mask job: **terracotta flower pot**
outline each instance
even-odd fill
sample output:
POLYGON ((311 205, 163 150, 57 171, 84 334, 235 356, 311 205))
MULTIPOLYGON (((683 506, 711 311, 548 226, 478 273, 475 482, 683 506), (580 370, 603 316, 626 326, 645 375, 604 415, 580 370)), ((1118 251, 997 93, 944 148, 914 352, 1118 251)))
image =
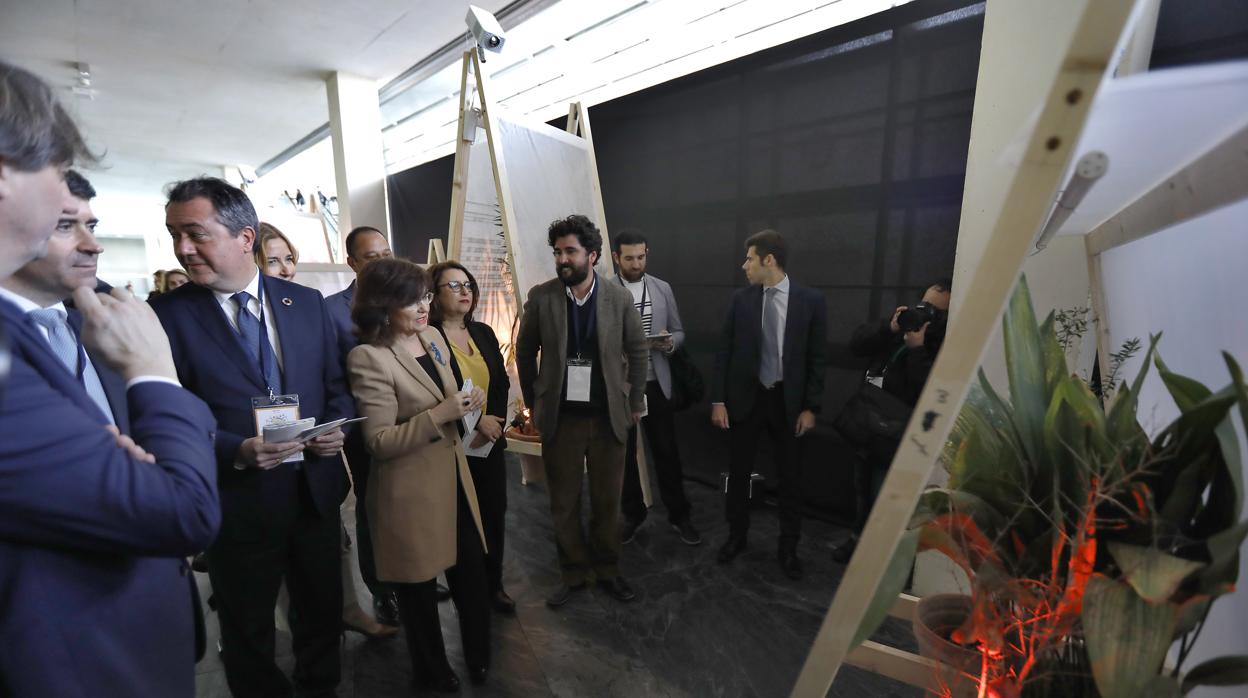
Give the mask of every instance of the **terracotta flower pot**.
POLYGON ((974 694, 976 680, 971 678, 979 676, 982 666, 982 659, 979 651, 952 642, 949 638, 951 633, 965 622, 972 610, 972 598, 961 594, 937 594, 921 598, 918 602, 912 626, 921 656, 938 661, 950 668, 940 674, 955 696, 967 693, 974 694))

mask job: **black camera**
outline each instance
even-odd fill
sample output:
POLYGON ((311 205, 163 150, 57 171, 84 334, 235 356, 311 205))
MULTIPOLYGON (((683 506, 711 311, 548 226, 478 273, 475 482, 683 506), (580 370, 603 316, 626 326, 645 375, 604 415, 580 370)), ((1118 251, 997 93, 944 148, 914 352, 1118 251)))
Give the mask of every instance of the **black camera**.
POLYGON ((946 312, 926 302, 921 302, 900 313, 897 319, 897 323, 902 332, 911 332, 919 330, 926 322, 934 326, 943 324, 946 312))

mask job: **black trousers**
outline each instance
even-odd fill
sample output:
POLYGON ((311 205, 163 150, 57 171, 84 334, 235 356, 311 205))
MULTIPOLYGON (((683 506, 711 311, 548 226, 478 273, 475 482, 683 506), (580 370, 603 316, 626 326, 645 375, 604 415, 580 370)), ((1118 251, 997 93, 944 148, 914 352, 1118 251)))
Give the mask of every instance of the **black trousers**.
MULTIPOLYGON (((484 552, 477 530, 461 486, 458 492, 457 535, 457 563, 444 572, 458 613, 464 656, 469 667, 488 667, 490 659, 490 611, 484 552)), ((440 623, 435 578, 423 582, 391 584, 398 598, 400 615, 406 636, 414 677, 418 683, 435 679, 446 674, 449 669, 440 623)))
POLYGON ((856 505, 854 527, 855 533, 861 533, 877 498, 896 451, 900 442, 884 439, 875 439, 868 447, 859 450, 860 459, 855 463, 854 472, 855 501, 856 505))
MULTIPOLYGON (((687 520, 690 515, 690 504, 684 493, 682 467, 678 450, 673 410, 658 381, 648 381, 646 388, 648 415, 641 420, 646 436, 652 463, 657 476, 661 500, 667 510, 669 522, 675 524, 687 520)), ((640 522, 647 514, 642 492, 637 456, 636 439, 636 427, 632 427, 626 445, 625 470, 620 512, 629 520, 640 522)))
POLYGON ((362 430, 357 426, 349 434, 344 444, 344 449, 351 472, 356 498, 355 512, 357 556, 363 582, 373 596, 378 597, 389 593, 389 586, 378 581, 365 502, 371 466, 371 459, 364 445, 362 430))
POLYGON ((759 386, 753 410, 746 418, 730 423, 730 473, 727 496, 726 513, 732 536, 745 536, 749 527, 749 487, 760 436, 767 433, 772 443, 779 488, 780 544, 782 548, 796 546, 800 533, 801 519, 800 508, 803 476, 802 457, 802 440, 795 436, 796 420, 790 421, 786 415, 783 384, 778 384, 769 390, 759 386))
POLYGON ((479 510, 488 550, 485 556, 485 572, 490 596, 502 589, 502 575, 505 544, 505 517, 507 506, 507 489, 505 457, 505 448, 497 446, 484 458, 468 457, 467 461, 476 491, 479 510))
POLYGON ((227 682, 233 697, 290 696, 293 688, 274 660, 275 640, 274 610, 280 585, 285 578, 290 599, 295 666, 294 689, 302 696, 333 696, 340 677, 339 641, 341 630, 342 589, 340 568, 341 524, 337 511, 323 517, 317 512, 304 477, 299 477, 297 514, 287 520, 272 517, 243 526, 226 525, 208 552, 209 574, 219 618, 227 682))

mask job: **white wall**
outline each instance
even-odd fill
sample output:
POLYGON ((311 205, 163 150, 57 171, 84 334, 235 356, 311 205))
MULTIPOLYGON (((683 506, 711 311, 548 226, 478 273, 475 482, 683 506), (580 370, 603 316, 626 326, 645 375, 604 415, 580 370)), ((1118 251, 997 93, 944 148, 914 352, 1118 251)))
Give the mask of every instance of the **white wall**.
MULTIPOLYGON (((1248 365, 1248 315, 1244 313, 1245 264, 1248 260, 1248 200, 1104 253, 1102 259, 1110 327, 1115 347, 1128 337, 1140 337, 1146 344, 1149 333, 1164 332, 1159 349, 1170 370, 1195 378, 1216 390, 1230 382, 1221 351, 1228 351, 1242 366, 1248 365)), ((1186 669, 1212 657, 1230 654, 1248 654, 1248 575, 1248 546, 1241 548, 1239 579, 1241 592, 1218 599, 1186 669)), ((1141 423, 1151 432, 1165 425, 1179 413, 1154 370, 1147 378, 1140 397, 1141 423)), ((1231 689, 1202 689, 1193 696, 1244 696, 1243 687, 1231 689)), ((1142 355, 1123 367, 1124 376, 1133 377, 1141 369, 1142 355)), ((1240 430, 1241 453, 1246 453, 1244 435, 1240 430)), ((1243 476, 1248 481, 1248 463, 1243 476)))

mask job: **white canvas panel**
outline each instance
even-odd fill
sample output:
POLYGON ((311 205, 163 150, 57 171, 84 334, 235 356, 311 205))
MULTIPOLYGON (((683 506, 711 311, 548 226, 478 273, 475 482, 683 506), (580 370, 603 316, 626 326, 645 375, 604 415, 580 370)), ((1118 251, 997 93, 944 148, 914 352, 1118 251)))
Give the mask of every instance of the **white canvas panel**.
MULTIPOLYGON (((605 227, 596 212, 593 185, 596 175, 592 170, 589 146, 586 141, 545 124, 524 122, 496 114, 497 136, 507 171, 507 191, 504 195, 516 222, 516 230, 511 231, 518 285, 523 299, 531 287, 556 276, 547 234, 551 222, 575 213, 584 215, 601 228, 605 227)), ((609 256, 605 250, 596 268, 600 274, 609 274, 609 256)))
MULTIPOLYGON (((1096 99, 1085 130, 1075 151, 1076 158, 1098 149, 1109 156, 1108 172, 1096 182, 1057 234, 1086 234, 1248 123, 1248 59, 1142 73, 1107 81, 1096 99)), ((1064 181, 1069 181, 1074 162, 1064 181)))

